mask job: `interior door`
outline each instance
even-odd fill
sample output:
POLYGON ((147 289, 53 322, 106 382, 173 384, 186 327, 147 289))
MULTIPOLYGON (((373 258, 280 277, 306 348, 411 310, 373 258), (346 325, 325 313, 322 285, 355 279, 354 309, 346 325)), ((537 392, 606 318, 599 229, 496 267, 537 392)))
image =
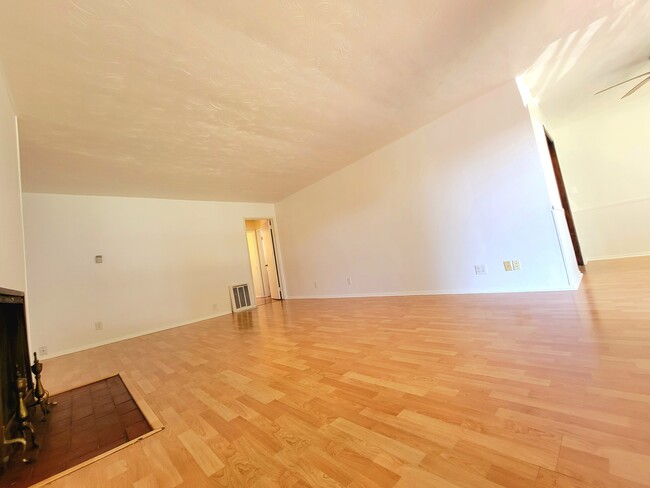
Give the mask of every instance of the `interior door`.
POLYGON ((266 220, 261 229, 264 252, 266 259, 266 268, 268 272, 268 279, 272 299, 282 299, 282 294, 277 267, 273 237, 273 232, 271 224, 269 220, 266 220))
POLYGON ((249 254, 249 258, 251 265, 251 270, 254 288, 256 297, 261 297, 268 296, 264 294, 263 279, 263 275, 267 271, 262 272, 262 267, 259 258, 259 254, 256 233, 254 230, 247 230, 246 232, 249 254))
POLYGON ((261 266, 261 271, 263 291, 263 297, 267 297, 271 296, 269 281, 268 269, 267 265, 262 232, 262 229, 255 230, 257 242, 256 248, 258 253, 259 258, 259 262, 261 266))

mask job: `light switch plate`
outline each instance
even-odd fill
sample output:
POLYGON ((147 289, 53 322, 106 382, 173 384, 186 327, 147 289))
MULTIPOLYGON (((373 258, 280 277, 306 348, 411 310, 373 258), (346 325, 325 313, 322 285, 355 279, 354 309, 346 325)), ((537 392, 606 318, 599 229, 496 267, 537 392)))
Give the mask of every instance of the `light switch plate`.
POLYGON ((513 270, 512 263, 511 261, 504 261, 503 263, 505 271, 507 271, 508 272, 513 270))

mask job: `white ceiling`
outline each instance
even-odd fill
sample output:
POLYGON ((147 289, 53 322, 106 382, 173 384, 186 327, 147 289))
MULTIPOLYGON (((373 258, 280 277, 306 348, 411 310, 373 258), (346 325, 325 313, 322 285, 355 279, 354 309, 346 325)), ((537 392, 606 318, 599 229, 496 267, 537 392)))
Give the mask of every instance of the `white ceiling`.
POLYGON ((638 0, 618 9, 577 31, 551 44, 523 75, 524 81, 538 102, 546 122, 551 128, 558 127, 607 109, 629 103, 638 103, 638 99, 650 96, 650 84, 624 100, 620 98, 643 79, 637 79, 601 94, 595 94, 608 87, 650 71, 650 1, 638 0))
POLYGON ((255 0, 116 0, 20 1, 1 0, 0 53, 19 116, 24 191, 192 199, 274 202, 331 173, 508 80, 528 67, 552 42, 627 4, 630 0, 255 0))

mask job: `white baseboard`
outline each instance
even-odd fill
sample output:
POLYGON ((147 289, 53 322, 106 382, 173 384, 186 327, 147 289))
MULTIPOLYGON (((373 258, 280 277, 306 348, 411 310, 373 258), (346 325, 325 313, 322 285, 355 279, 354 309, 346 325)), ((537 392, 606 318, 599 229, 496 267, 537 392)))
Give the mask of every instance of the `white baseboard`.
POLYGON ((417 291, 395 292, 379 292, 371 293, 349 294, 317 295, 290 295, 286 297, 289 299, 331 299, 354 298, 390 297, 397 296, 416 296, 439 295, 472 295, 495 294, 518 293, 554 292, 563 291, 574 291, 578 289, 580 281, 574 286, 531 289, 524 290, 516 289, 508 289, 481 291, 457 290, 431 290, 417 291))
POLYGON ((621 254, 615 255, 609 255, 597 257, 589 257, 585 264, 591 261, 600 261, 605 260, 620 259, 638 257, 643 257, 650 256, 650 251, 646 252, 636 253, 621 254))
POLYGON ((46 361, 53 358, 86 350, 133 338, 151 334, 170 329, 184 326, 222 316, 231 314, 233 312, 224 312, 219 314, 200 317, 179 323, 170 324, 130 334, 107 339, 102 341, 95 342, 90 344, 53 353, 42 357, 42 361, 46 361))

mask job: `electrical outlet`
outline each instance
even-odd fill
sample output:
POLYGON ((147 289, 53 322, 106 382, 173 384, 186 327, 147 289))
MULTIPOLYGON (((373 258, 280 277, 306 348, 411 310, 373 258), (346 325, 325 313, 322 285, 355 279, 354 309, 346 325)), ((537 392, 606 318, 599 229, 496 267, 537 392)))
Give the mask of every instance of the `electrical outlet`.
POLYGON ((98 330, 103 330, 103 323, 101 321, 97 321, 96 323, 95 321, 95 330, 100 331, 98 330))
POLYGON ((520 262, 518 259, 514 260, 513 259, 512 264, 513 270, 517 271, 522 269, 521 268, 520 262))
POLYGON ((504 261, 503 263, 505 271, 507 271, 508 272, 513 270, 512 263, 511 261, 504 261))
POLYGON ((38 349, 39 355, 41 356, 45 356, 48 354, 48 350, 47 346, 40 346, 38 349))
POLYGON ((218 305, 217 303, 213 303, 212 307, 213 309, 213 311, 217 311, 218 309, 218 305))
POLYGON ((475 274, 478 275, 485 275, 488 273, 487 270, 487 266, 484 264, 478 264, 476 265, 475 266, 475 274))
POLYGON ((350 285, 352 284, 352 280, 351 277, 347 277, 347 284, 350 285))

